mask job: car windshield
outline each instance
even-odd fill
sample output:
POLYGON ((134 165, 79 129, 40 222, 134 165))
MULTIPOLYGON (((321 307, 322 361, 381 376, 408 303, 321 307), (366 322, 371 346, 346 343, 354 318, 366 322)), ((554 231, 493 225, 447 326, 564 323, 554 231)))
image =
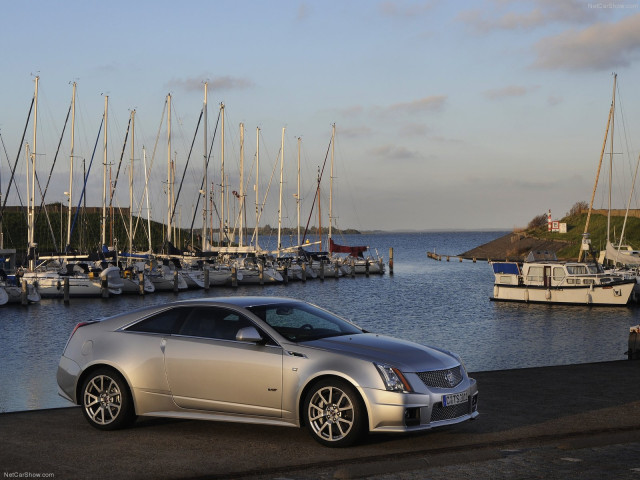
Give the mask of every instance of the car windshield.
POLYGON ((292 303, 290 304, 263 305, 248 307, 249 310, 290 341, 301 342, 336 336, 364 333, 363 331, 354 325, 324 310, 309 304, 292 303))

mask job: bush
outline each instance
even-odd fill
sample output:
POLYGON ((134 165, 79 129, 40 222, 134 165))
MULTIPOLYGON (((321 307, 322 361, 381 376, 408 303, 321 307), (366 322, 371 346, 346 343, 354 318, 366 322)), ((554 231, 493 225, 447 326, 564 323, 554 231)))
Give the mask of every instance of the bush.
POLYGON ((527 227, 527 229, 533 229, 547 226, 548 222, 548 214, 544 213, 533 218, 529 223, 527 227))
POLYGON ((584 212, 588 211, 589 206, 587 202, 585 201, 579 201, 581 202, 576 202, 571 208, 567 215, 568 216, 575 216, 579 215, 584 212))

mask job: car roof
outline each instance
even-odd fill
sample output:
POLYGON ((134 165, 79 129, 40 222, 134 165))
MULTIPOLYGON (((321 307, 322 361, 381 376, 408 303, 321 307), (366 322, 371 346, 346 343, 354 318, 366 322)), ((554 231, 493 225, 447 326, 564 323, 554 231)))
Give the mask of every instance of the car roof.
POLYGON ((213 297, 201 299, 191 299, 174 302, 165 305, 165 306, 176 305, 205 304, 210 304, 214 305, 221 304, 228 304, 244 308, 256 306, 275 305, 297 303, 306 303, 304 302, 293 298, 269 296, 234 296, 232 297, 213 297))
POLYGON ((306 302, 292 298, 263 296, 237 296, 235 297, 215 297, 196 299, 188 299, 147 306, 119 313, 111 316, 95 319, 95 321, 103 324, 108 323, 118 325, 125 325, 139 320, 147 316, 170 308, 192 306, 235 306, 241 308, 245 308, 257 306, 293 304, 291 303, 306 304, 306 302))

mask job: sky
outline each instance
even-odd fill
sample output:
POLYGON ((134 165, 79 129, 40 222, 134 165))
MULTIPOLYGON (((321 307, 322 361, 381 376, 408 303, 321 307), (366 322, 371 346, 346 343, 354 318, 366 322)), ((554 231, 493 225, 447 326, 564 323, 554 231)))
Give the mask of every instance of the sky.
MULTIPOLYGON (((44 184, 61 142, 46 201, 68 203, 71 123, 60 138, 72 97, 72 82, 77 84, 72 204, 79 202, 83 169, 89 167, 95 142, 99 144, 88 176, 87 204, 102 205, 103 134, 98 136, 107 98, 107 157, 112 183, 122 155, 122 166, 115 194, 117 206, 129 206, 130 142, 122 150, 131 110, 136 110, 133 160, 135 208, 145 214, 143 164, 147 161, 152 218, 165 219, 168 152, 166 98, 171 93, 171 157, 175 164, 177 184, 185 173, 174 222, 202 226, 202 216, 195 207, 203 175, 204 141, 202 127, 195 133, 207 83, 208 140, 214 139, 207 175, 220 208, 222 148, 220 127, 213 133, 224 103, 224 159, 227 190, 239 192, 240 158, 243 151, 247 222, 255 225, 256 150, 259 144, 258 204, 264 204, 260 225, 278 225, 281 146, 283 142, 282 226, 296 226, 297 162, 301 159, 300 223, 305 226, 311 214, 319 170, 325 165, 321 185, 322 226, 328 225, 330 189, 333 227, 366 230, 512 229, 525 227, 532 218, 551 210, 554 218, 562 218, 576 202, 591 200, 612 99, 614 71, 617 75, 612 181, 613 208, 626 208, 638 156, 640 53, 640 0, 601 2, 574 0, 380 1, 371 0, 273 1, 200 0, 168 1, 37 1, 4 3, 0 36, 3 47, 0 98, 0 184, 6 197, 11 168, 17 158, 16 179, 22 200, 26 202, 26 157, 20 141, 38 76, 38 115, 35 159, 38 176, 44 184), (333 124, 336 134, 333 155, 330 146, 333 124), (240 137, 240 124, 244 124, 244 144, 240 137)), ((609 158, 606 154, 593 206, 607 208, 609 158)), ((237 216, 238 199, 229 197, 231 224, 237 216)), ((33 144, 33 125, 30 121, 24 141, 33 144)), ((7 204, 19 204, 14 185, 7 204)), ((315 208, 310 225, 319 224, 315 208)))

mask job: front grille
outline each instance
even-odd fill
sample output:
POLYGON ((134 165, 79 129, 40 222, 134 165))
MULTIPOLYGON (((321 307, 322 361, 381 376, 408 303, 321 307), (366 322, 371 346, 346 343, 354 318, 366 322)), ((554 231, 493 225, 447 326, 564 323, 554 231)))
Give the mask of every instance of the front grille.
POLYGON ((442 388, 448 389, 457 386, 463 379, 461 368, 461 365, 450 369, 421 372, 416 373, 427 387, 442 388))
POLYGON ((469 402, 464 402, 466 403, 451 406, 443 407, 441 403, 434 404, 431 415, 431 420, 432 422, 444 420, 448 420, 458 418, 469 414, 469 402))

